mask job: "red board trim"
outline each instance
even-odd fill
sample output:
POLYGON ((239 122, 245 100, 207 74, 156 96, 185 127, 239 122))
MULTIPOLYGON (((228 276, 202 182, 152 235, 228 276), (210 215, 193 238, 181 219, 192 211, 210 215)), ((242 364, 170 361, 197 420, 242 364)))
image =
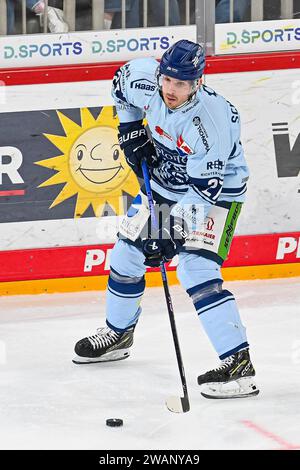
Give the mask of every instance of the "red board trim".
POLYGON ((25 190, 9 190, 5 191, 0 191, 0 197, 3 196, 1 197, 8 196, 18 196, 23 195, 25 194, 25 190))
MULTIPOLYGON (((111 80, 115 72, 124 62, 114 62, 71 65, 27 68, 0 69, 0 79, 6 86, 19 85, 26 85, 50 83, 77 82, 99 80, 111 80)), ((288 52, 276 52, 268 53, 215 56, 207 57, 207 64, 205 72, 209 74, 243 72, 267 70, 275 70, 300 68, 300 52, 294 51, 288 52)))
MULTIPOLYGON (((98 245, 20 250, 4 251, 0 252, 0 282, 66 278, 105 275, 109 274, 109 263, 107 257, 108 251, 113 247, 112 243, 104 245, 98 245)), ((238 236, 234 237, 229 257, 223 267, 234 267, 264 265, 275 265, 300 262, 300 231, 291 233, 238 236)), ((168 271, 174 271, 176 267, 168 267, 168 271)), ((152 269, 148 271, 158 271, 158 269, 152 269)))

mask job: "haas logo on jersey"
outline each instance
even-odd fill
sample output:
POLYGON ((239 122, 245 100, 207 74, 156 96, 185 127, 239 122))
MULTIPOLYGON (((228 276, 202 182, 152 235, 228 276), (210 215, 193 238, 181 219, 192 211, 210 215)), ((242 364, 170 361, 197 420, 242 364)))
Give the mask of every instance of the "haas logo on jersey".
POLYGON ((188 155, 193 153, 193 151, 189 145, 184 141, 182 136, 181 134, 177 140, 177 149, 179 153, 179 154, 183 156, 188 154, 188 155))
POLYGON ((155 91, 156 87, 156 84, 147 79, 138 79, 131 82, 130 85, 131 88, 143 90, 148 91, 155 91))

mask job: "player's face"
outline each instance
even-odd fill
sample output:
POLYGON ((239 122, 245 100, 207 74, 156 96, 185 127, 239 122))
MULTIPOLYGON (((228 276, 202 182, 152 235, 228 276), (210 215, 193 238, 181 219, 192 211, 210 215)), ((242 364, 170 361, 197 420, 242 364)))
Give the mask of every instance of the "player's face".
POLYGON ((186 101, 187 101, 192 91, 192 86, 190 81, 185 80, 185 81, 176 79, 165 75, 162 75, 162 92, 164 100, 166 104, 170 109, 174 109, 181 105, 186 101))

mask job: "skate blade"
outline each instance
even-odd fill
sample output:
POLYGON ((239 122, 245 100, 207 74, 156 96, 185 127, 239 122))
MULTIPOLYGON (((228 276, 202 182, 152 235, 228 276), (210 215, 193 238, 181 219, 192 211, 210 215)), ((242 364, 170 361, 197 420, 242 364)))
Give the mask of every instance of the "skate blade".
POLYGON ((259 390, 251 377, 247 378, 243 378, 238 380, 225 383, 209 383, 204 385, 203 388, 204 390, 200 392, 203 397, 210 399, 224 399, 241 398, 245 398, 259 395, 259 390))
POLYGON ((129 357, 130 356, 130 352, 128 350, 124 349, 124 350, 113 351, 106 354, 102 356, 94 358, 83 357, 76 355, 71 361, 75 364, 89 364, 93 363, 110 362, 123 360, 129 357))
POLYGON ((208 399, 228 399, 245 398, 255 396, 256 396, 259 394, 259 390, 256 390, 256 391, 249 393, 245 394, 227 395, 229 396, 219 395, 210 395, 203 392, 200 392, 202 396, 208 399))

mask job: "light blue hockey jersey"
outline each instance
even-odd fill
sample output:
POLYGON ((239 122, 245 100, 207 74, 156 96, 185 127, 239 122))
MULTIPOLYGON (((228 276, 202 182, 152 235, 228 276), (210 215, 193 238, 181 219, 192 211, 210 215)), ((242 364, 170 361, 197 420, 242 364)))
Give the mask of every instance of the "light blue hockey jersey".
POLYGON ((157 86, 156 80, 157 60, 147 58, 132 60, 119 69, 114 76, 112 94, 121 123, 136 121, 146 117, 160 161, 159 168, 152 170, 151 188, 164 197, 181 205, 200 204, 204 206, 206 215, 210 207, 218 201, 243 201, 248 177, 248 170, 240 140, 240 117, 235 107, 223 97, 203 84, 193 100, 177 110, 170 110, 164 103, 157 86))

